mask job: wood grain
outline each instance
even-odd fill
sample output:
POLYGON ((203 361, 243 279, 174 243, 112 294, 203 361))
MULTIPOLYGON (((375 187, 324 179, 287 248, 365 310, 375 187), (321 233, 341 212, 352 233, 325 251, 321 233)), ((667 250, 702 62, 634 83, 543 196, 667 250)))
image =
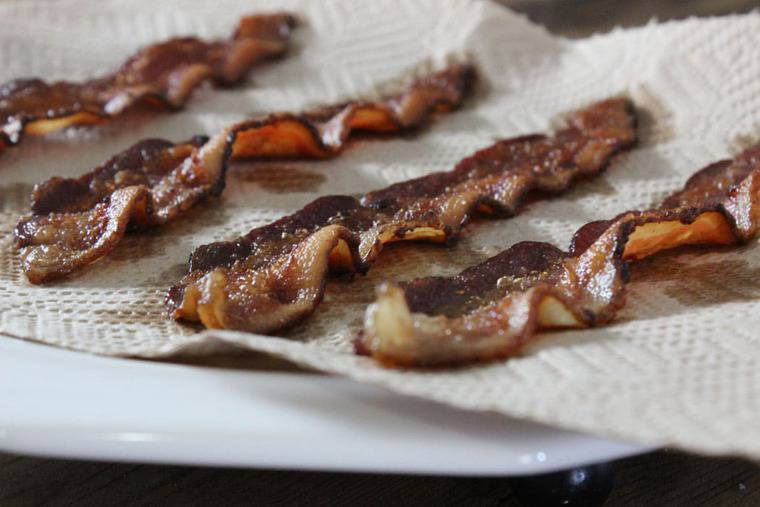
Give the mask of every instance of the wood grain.
MULTIPOLYGON (((247 503, 259 505, 415 505, 419 504, 520 506, 512 492, 508 479, 431 477, 391 475, 268 471, 149 465, 110 464, 74 461, 24 458, 0 454, 0 506, 57 505, 237 505, 247 503)), ((617 462, 616 484, 606 505, 712 505, 745 506, 760 505, 760 469, 754 464, 736 459, 702 458, 664 451, 617 462)))

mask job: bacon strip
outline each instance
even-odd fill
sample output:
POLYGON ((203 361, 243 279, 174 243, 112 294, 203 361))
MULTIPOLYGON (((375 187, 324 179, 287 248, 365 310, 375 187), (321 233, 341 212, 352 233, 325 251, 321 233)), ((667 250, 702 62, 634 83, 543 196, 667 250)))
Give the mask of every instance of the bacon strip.
POLYGON ((643 258, 661 251, 687 245, 733 245, 747 242, 756 235, 760 213, 760 147, 760 143, 730 160, 719 161, 693 175, 682 190, 668 197, 660 207, 646 211, 629 211, 610 220, 587 223, 576 232, 567 253, 547 243, 523 242, 453 277, 436 277, 417 279, 401 285, 388 284, 379 288, 377 301, 368 308, 363 335, 356 342, 358 352, 371 356, 387 366, 431 366, 454 365, 508 358, 516 354, 538 331, 559 328, 582 328, 609 323, 624 303, 629 261, 643 258))
POLYGON ((185 104, 193 90, 203 81, 209 80, 220 86, 229 86, 238 83, 252 66, 262 61, 283 55, 288 49, 291 29, 295 26, 295 18, 289 14, 278 13, 243 17, 232 37, 226 41, 204 41, 194 37, 176 38, 144 48, 125 62, 122 67, 112 74, 81 83, 63 81, 50 83, 37 79, 15 80, 0 86, 0 150, 20 143, 25 132, 34 135, 43 135, 55 132, 70 126, 99 124, 118 116, 135 104, 142 103, 175 111, 185 104))
POLYGON ((476 74, 470 65, 456 64, 442 71, 413 80, 399 93, 374 101, 354 101, 301 114, 277 113, 242 122, 225 129, 210 139, 200 137, 178 144, 156 139, 141 141, 94 170, 78 178, 67 179, 54 177, 36 186, 32 196, 32 215, 21 219, 15 230, 16 244, 21 250, 23 268, 31 283, 43 283, 68 274, 108 254, 128 229, 160 225, 177 218, 206 197, 220 194, 224 188, 226 169, 230 160, 258 158, 324 158, 338 155, 353 132, 384 133, 399 133, 421 126, 433 113, 449 111, 459 106, 469 91, 476 74), (139 198, 124 199, 124 194, 135 195, 134 186, 140 187, 139 198))
POLYGON ((400 183, 365 195, 360 199, 348 196, 329 196, 318 199, 297 212, 230 242, 219 242, 199 247, 191 256, 188 274, 170 290, 166 302, 172 318, 200 322, 208 328, 225 328, 267 333, 281 329, 311 314, 323 296, 327 274, 342 272, 366 272, 387 242, 415 240, 452 242, 474 213, 504 217, 514 215, 526 195, 533 190, 555 193, 562 191, 578 176, 593 176, 606 168, 615 154, 634 145, 636 140, 635 117, 632 104, 624 99, 613 99, 595 104, 571 115, 568 126, 551 136, 535 135, 501 141, 461 161, 452 171, 437 173, 400 183))

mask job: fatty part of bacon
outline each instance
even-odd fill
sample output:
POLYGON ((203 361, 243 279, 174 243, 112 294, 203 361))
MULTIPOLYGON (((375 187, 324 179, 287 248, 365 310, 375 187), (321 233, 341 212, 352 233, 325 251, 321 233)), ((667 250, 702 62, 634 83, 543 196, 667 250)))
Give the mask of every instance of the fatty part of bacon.
POLYGON ((569 117, 568 125, 551 136, 535 135, 501 141, 463 160, 452 170, 402 182, 357 198, 346 196, 331 196, 320 198, 294 214, 252 231, 234 241, 214 243, 200 247, 192 254, 188 274, 170 290, 166 302, 172 318, 200 322, 207 327, 235 329, 264 333, 280 330, 310 315, 321 300, 328 274, 343 272, 366 272, 387 242, 422 240, 446 243, 453 241, 474 214, 510 216, 517 212, 526 195, 532 191, 557 193, 567 188, 575 177, 595 175, 605 169, 616 154, 633 146, 636 140, 636 117, 633 106, 627 99, 609 99, 577 111, 569 117))
POLYGON ((0 86, 0 149, 18 144, 25 133, 36 135, 45 135, 76 125, 90 125, 102 123, 122 114, 125 110, 139 103, 154 107, 175 110, 183 106, 194 89, 202 82, 208 80, 220 86, 230 86, 240 82, 250 68, 261 61, 281 56, 287 51, 291 32, 296 22, 291 14, 277 13, 243 17, 232 37, 224 41, 206 41, 193 37, 176 38, 146 47, 130 58, 115 73, 80 83, 62 81, 48 83, 39 79, 19 79, 0 86))
POLYGON ((728 245, 747 242, 755 236, 760 215, 760 144, 745 151, 732 160, 718 162, 698 172, 690 178, 683 189, 667 198, 659 208, 624 213, 611 220, 588 223, 577 231, 567 253, 547 243, 527 242, 519 243, 494 257, 455 276, 417 279, 403 284, 387 284, 379 288, 377 301, 368 308, 363 332, 356 342, 358 352, 373 357, 386 366, 415 367, 458 365, 508 358, 515 355, 541 330, 588 327, 608 323, 624 303, 629 262, 666 250, 688 245, 728 245))
POLYGON ((439 72, 414 79, 398 93, 375 101, 355 101, 300 114, 281 113, 243 122, 222 131, 210 139, 199 137, 178 145, 162 140, 146 140, 139 142, 92 171, 78 178, 53 178, 36 186, 32 196, 32 216, 21 218, 16 229, 16 242, 21 251, 23 269, 32 283, 42 283, 70 274, 104 256, 116 247, 124 233, 133 228, 159 225, 178 218, 208 196, 219 195, 224 189, 226 169, 231 160, 243 158, 265 159, 275 157, 302 158, 321 158, 338 155, 353 132, 383 133, 404 131, 420 127, 434 112, 452 110, 459 106, 468 93, 475 78, 474 69, 467 64, 456 64, 439 72), (74 241, 86 229, 86 239, 74 241), (126 188, 140 186, 136 194, 126 188), (141 197, 126 199, 124 193, 141 197))

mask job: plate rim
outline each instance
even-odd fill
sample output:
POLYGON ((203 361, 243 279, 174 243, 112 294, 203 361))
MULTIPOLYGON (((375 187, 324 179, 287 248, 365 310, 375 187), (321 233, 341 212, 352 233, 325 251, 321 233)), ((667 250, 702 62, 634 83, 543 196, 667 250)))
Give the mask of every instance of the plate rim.
MULTIPOLYGON (((423 475, 475 476, 510 476, 538 474, 646 453, 656 448, 591 436, 490 413, 466 411, 435 402, 404 395, 337 376, 303 372, 255 371, 106 357, 0 336, 0 408, 0 443, 0 451, 18 454, 99 461, 337 472, 397 473, 423 475), (218 434, 212 434, 214 419, 207 428, 146 427, 122 426, 112 419, 130 405, 92 408, 88 403, 105 395, 99 389, 122 386, 125 381, 138 385, 145 377, 152 391, 183 397, 179 384, 217 395, 230 407, 235 407, 236 399, 224 400, 230 394, 224 382, 233 381, 263 394, 253 405, 287 421, 290 411, 324 424, 318 431, 284 429, 283 434, 271 435, 220 428, 218 434), (45 413, 50 402, 41 391, 49 386, 43 379, 29 379, 28 373, 36 370, 52 373, 58 379, 53 389, 66 390, 58 395, 73 403, 56 412, 45 413), (278 393, 306 397, 318 402, 306 410, 289 401, 276 406, 278 393), (328 408, 347 411, 356 406, 370 409, 371 415, 328 414, 328 408), (511 447, 523 433, 531 443, 530 452, 511 447), (82 387, 81 378, 89 372, 98 376, 99 384, 82 387), (77 416, 90 411, 101 420, 78 421, 77 416), (426 431, 444 431, 445 441, 438 441, 426 431), (410 431, 415 441, 410 443, 404 432, 410 431), (153 378, 164 379, 157 390, 153 378), (467 458, 477 451, 478 460, 467 458), (104 367, 111 375, 102 377, 104 367), (276 397, 271 404, 265 396, 276 397), (13 396, 1 396, 4 390, 13 396), (46 415, 42 421, 37 413, 46 415)), ((189 415, 205 416, 189 407, 189 415)), ((243 412, 248 409, 243 402, 236 407, 243 412)), ((172 417, 157 410, 159 418, 172 417)))

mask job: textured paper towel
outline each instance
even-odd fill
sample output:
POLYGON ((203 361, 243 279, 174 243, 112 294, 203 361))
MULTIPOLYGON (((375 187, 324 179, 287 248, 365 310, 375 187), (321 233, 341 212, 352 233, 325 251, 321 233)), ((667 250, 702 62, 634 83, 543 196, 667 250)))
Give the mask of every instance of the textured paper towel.
POLYGON ((69 348, 107 355, 160 356, 205 345, 220 338, 323 370, 472 410, 490 410, 568 428, 711 453, 740 453, 760 459, 760 304, 760 251, 756 244, 733 250, 700 250, 658 256, 634 266, 627 305, 614 325, 600 329, 549 334, 518 359, 464 369, 427 372, 385 370, 352 353, 350 343, 378 281, 455 272, 521 240, 543 240, 566 246, 574 229, 588 220, 611 217, 623 210, 653 205, 704 164, 737 151, 738 145, 760 132, 760 15, 650 25, 577 41, 558 39, 499 6, 473 1, 337 1, 97 2, 63 0, 55 2, 0 2, 0 81, 31 74, 51 78, 84 78, 113 67, 138 46, 177 34, 226 36, 241 13, 281 7, 299 12, 306 22, 297 32, 295 54, 288 60, 255 70, 249 83, 236 91, 200 90, 183 113, 145 118, 136 115, 105 128, 72 132, 42 141, 32 139, 0 156, 0 332, 69 348), (363 192, 433 171, 449 169, 462 157, 498 138, 549 129, 563 112, 616 93, 627 93, 649 112, 643 127, 643 144, 600 178, 578 185, 563 197, 535 204, 514 220, 474 223, 456 248, 406 244, 388 248, 367 277, 330 282, 325 301, 313 316, 282 339, 226 332, 204 333, 165 319, 162 298, 167 287, 182 274, 188 253, 198 244, 231 238, 295 210, 321 194, 363 192), (412 138, 357 143, 337 160, 317 163, 239 164, 233 169, 225 196, 174 225, 127 237, 112 255, 68 281, 45 287, 30 286, 22 276, 9 234, 17 216, 25 210, 32 184, 53 175, 76 176, 142 137, 161 136, 179 140, 199 132, 209 132, 256 111, 292 110, 365 92, 426 60, 436 62, 453 53, 472 55, 489 85, 463 111, 440 118, 430 130, 412 138))

